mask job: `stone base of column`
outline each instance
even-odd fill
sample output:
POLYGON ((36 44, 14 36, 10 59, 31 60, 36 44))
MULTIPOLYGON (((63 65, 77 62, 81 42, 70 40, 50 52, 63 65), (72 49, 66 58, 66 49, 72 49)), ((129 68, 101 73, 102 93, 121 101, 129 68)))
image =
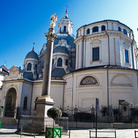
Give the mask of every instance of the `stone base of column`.
POLYGON ((50 96, 42 96, 38 98, 36 102, 37 106, 36 104, 36 118, 42 118, 38 121, 40 121, 39 124, 41 124, 42 131, 45 131, 45 127, 48 126, 53 126, 53 121, 55 121, 47 116, 47 111, 51 108, 53 107, 54 103, 53 99, 50 98, 50 96))
POLYGON ((53 99, 50 98, 50 96, 42 96, 38 98, 36 102, 37 106, 36 104, 36 116, 39 117, 47 117, 47 110, 51 108, 52 106, 53 108, 54 103, 53 99))

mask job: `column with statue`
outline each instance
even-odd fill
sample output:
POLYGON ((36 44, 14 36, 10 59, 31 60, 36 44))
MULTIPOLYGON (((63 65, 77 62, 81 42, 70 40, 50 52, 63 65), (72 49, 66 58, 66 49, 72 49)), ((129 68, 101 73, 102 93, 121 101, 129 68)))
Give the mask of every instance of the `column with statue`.
POLYGON ((36 102, 36 117, 39 117, 44 119, 44 128, 47 125, 49 125, 48 120, 47 114, 47 110, 51 108, 54 104, 53 98, 52 100, 50 96, 51 79, 52 62, 53 48, 54 39, 58 36, 55 33, 55 28, 57 19, 57 15, 55 18, 55 12, 51 17, 51 23, 49 28, 49 32, 47 33, 45 33, 45 35, 47 38, 47 47, 45 63, 44 70, 43 78, 42 93, 41 97, 38 98, 36 102))

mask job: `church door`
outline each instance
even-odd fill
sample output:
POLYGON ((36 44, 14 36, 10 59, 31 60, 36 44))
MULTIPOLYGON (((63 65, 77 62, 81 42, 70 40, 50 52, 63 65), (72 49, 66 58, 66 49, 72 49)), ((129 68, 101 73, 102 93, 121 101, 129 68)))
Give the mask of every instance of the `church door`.
POLYGON ((14 113, 16 104, 16 90, 14 88, 10 88, 12 89, 9 89, 6 96, 5 109, 5 116, 8 117, 14 117, 14 113))

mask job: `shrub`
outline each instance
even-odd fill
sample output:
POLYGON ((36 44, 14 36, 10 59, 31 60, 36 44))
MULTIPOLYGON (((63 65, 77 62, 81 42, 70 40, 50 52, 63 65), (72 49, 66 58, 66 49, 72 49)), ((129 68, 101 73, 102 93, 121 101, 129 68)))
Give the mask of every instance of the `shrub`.
POLYGON ((136 106, 135 108, 131 108, 131 113, 132 117, 135 117, 133 118, 138 117, 138 108, 136 106))
POLYGON ((111 106, 107 107, 108 106, 103 106, 100 111, 101 112, 103 117, 106 116, 110 116, 112 113, 112 107, 111 106))
POLYGON ((114 115, 118 115, 120 113, 119 109, 113 109, 113 111, 114 115))
POLYGON ((0 115, 1 115, 3 110, 1 106, 0 109, 0 115))
POLYGON ((108 115, 108 107, 105 106, 101 108, 100 112, 101 112, 103 117, 107 115, 108 115))
POLYGON ((74 114, 74 119, 75 121, 84 122, 94 121, 95 119, 95 115, 93 114, 83 112, 79 112, 74 114))
POLYGON ((62 111, 58 108, 52 107, 54 108, 50 108, 47 112, 48 117, 49 117, 55 120, 56 118, 60 118, 62 115, 62 111))

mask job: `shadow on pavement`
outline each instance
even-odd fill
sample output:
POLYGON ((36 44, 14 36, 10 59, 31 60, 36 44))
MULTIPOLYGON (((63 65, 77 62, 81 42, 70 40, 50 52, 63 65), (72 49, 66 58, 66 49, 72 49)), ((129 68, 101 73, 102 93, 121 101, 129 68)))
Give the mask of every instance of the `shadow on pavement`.
POLYGON ((7 135, 12 134, 16 134, 13 132, 0 132, 0 134, 7 135))

